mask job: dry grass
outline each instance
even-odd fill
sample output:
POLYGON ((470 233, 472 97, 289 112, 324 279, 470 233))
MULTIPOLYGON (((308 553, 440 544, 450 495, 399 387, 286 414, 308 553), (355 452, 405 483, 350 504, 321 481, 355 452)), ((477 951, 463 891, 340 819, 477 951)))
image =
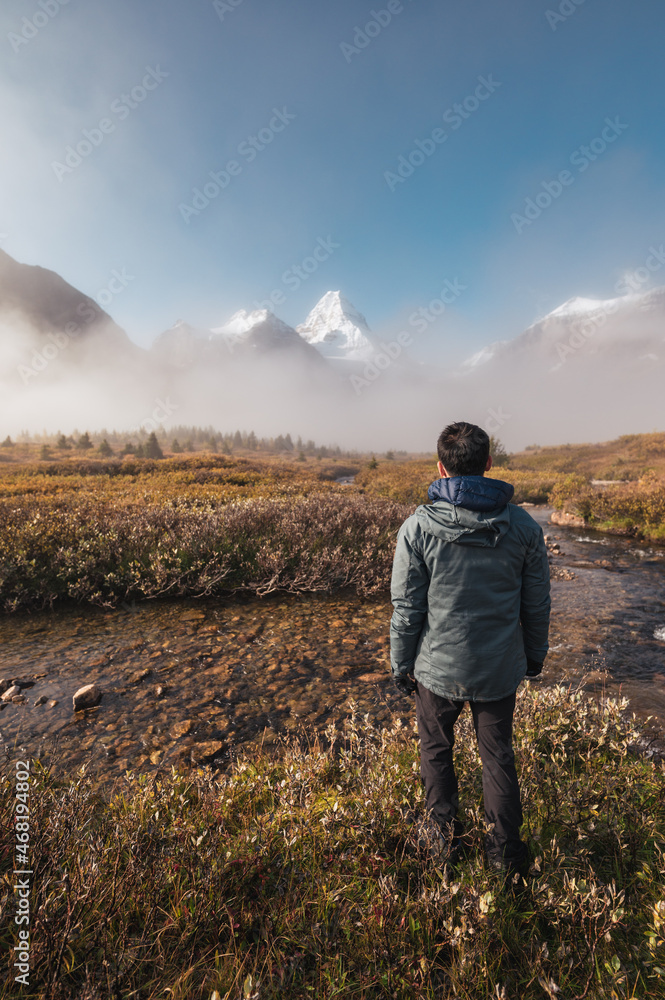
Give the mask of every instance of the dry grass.
MULTIPOLYGON (((415 736, 398 722, 383 731, 354 715, 340 736, 331 728, 324 743, 291 742, 277 758, 262 753, 238 760, 227 774, 173 772, 168 780, 152 782, 129 773, 107 803, 96 796, 92 780, 81 772, 70 784, 56 784, 45 767, 33 761, 30 788, 32 957, 29 995, 64 1000, 133 997, 142 1000, 201 998, 304 998, 436 998, 440 1000, 494 998, 592 1000, 665 996, 665 767, 634 752, 642 736, 636 722, 624 722, 626 704, 609 701, 602 706, 559 689, 520 691, 516 716, 516 753, 524 798, 525 832, 534 857, 526 893, 515 898, 483 863, 479 764, 469 714, 462 715, 456 753, 468 830, 475 852, 451 877, 419 845, 414 817, 423 806, 415 736)), ((7 872, 13 865, 14 784, 7 772, 2 782, 0 848, 7 872)), ((5 914, 0 939, 6 957, 15 943, 14 898, 6 882, 1 901, 5 914)), ((14 984, 6 984, 2 996, 15 995, 14 984)))
POLYGON ((532 471, 554 472, 580 475, 587 479, 614 480, 636 480, 651 470, 661 477, 665 477, 665 433, 656 432, 649 434, 636 434, 624 435, 614 441, 592 444, 570 444, 530 449, 510 456, 511 468, 532 471))
POLYGON ((376 593, 389 585, 396 532, 410 510, 392 502, 349 496, 323 495, 226 503, 185 496, 161 504, 117 503, 103 498, 74 494, 62 501, 30 499, 17 506, 11 501, 0 502, 0 600, 5 611, 50 606, 63 599, 111 607, 122 602, 167 596, 207 596, 244 590, 263 595, 272 591, 326 591, 353 586, 359 594, 376 593))
MULTIPOLYGON (((434 454, 430 460, 417 460, 405 462, 381 462, 374 468, 366 464, 356 477, 356 485, 369 494, 388 498, 397 502, 412 505, 428 503, 427 488, 438 476, 436 465, 437 460, 434 454)), ((508 466, 496 466, 488 473, 489 478, 504 479, 515 486, 514 503, 546 503, 550 493, 556 484, 564 478, 562 474, 554 472, 516 470, 508 466)))
POLYGON ((583 477, 573 475, 565 478, 551 493, 550 500, 556 508, 582 516, 590 527, 616 534, 625 534, 659 543, 665 542, 665 482, 658 479, 654 473, 648 473, 636 482, 594 489, 583 477))
MULTIPOLYGON (((341 586, 354 586, 362 595, 388 589, 395 535, 401 523, 419 503, 427 502, 427 487, 436 475, 435 455, 428 460, 366 462, 360 467, 326 459, 241 458, 200 453, 161 461, 131 458, 102 460, 71 457, 65 461, 4 463, 0 468, 0 609, 52 607, 56 601, 71 600, 105 606, 161 596, 203 596, 243 590, 265 593, 274 589, 328 591, 341 586), (359 468, 354 486, 342 486, 333 481, 338 477, 359 468)), ((558 462, 539 453, 532 458, 539 468, 497 466, 489 474, 514 483, 514 502, 552 503, 558 508, 582 514, 591 526, 661 541, 665 540, 665 486, 652 471, 633 483, 598 489, 583 474, 545 468, 558 462)), ((625 445, 656 455, 662 435, 646 435, 625 445)), ((510 459, 519 465, 527 460, 519 456, 510 459)))

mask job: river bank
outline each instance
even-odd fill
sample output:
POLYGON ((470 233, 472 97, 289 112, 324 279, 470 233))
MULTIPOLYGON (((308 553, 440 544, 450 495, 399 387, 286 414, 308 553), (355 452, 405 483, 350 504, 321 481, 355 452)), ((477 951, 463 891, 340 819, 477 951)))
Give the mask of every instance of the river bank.
MULTIPOLYGON (((1 704, 0 735, 8 752, 19 746, 41 759, 60 755, 55 774, 70 775, 84 764, 105 789, 128 770, 153 775, 169 773, 171 765, 227 767, 242 748, 279 746, 281 737, 302 729, 321 734, 332 721, 340 727, 352 701, 377 724, 385 725, 396 716, 411 726, 414 705, 397 694, 390 681, 388 627, 392 608, 387 595, 362 598, 350 590, 330 596, 273 594, 263 598, 150 601, 113 609, 80 608, 32 614, 18 613, 0 619, 0 680, 22 684, 18 700, 1 704), (73 712, 72 696, 81 686, 94 681, 104 693, 96 708, 73 712)), ((532 507, 529 511, 542 523, 549 540, 553 581, 553 609, 549 656, 540 685, 565 684, 597 697, 625 697, 642 720, 652 715, 654 729, 665 733, 665 642, 655 636, 665 624, 665 563, 660 552, 644 544, 549 524, 550 508, 532 507)))

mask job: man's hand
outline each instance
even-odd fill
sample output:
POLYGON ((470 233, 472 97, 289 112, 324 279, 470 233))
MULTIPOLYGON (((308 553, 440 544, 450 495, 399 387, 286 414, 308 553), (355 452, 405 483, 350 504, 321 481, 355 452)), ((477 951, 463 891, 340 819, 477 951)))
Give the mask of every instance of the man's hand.
POLYGON ((416 682, 414 676, 411 674, 402 674, 397 676, 393 676, 393 681, 395 686, 401 694, 408 696, 412 695, 416 689, 416 682))
POLYGON ((527 657, 527 665, 526 678, 534 678, 540 675, 542 671, 543 667, 543 663, 539 662, 527 657))

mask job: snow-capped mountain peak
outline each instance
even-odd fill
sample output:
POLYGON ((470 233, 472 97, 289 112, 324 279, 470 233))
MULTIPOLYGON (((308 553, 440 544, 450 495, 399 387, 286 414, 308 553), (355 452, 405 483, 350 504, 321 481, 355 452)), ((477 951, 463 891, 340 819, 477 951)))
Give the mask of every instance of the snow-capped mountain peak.
POLYGON ((283 322, 268 309, 262 309, 249 312, 245 308, 234 313, 224 326, 211 329, 212 334, 237 339, 246 339, 254 329, 265 324, 269 327, 275 336, 292 336, 294 330, 283 322))
POLYGON ((339 291, 328 291, 320 300, 308 315, 304 323, 295 328, 303 339, 316 348, 325 357, 333 359, 345 359, 358 360, 370 354, 374 348, 368 322, 339 291))
POLYGON ((603 307, 606 304, 601 300, 592 299, 580 296, 575 296, 562 304, 548 314, 548 316, 559 317, 591 312, 603 307))

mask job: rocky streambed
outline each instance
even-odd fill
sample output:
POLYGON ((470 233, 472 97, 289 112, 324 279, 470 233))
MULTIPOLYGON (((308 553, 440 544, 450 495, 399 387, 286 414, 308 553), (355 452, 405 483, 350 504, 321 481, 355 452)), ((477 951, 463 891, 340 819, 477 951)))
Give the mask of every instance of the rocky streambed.
MULTIPOLYGON (((411 725, 414 704, 397 694, 390 683, 388 626, 392 609, 388 597, 366 600, 344 593, 333 595, 271 596, 265 599, 152 602, 111 611, 69 608, 53 612, 0 618, 0 694, 0 733, 6 759, 26 754, 49 761, 56 776, 68 779, 84 764, 103 793, 128 770, 137 773, 170 772, 171 765, 224 767, 240 748, 260 744, 277 747, 282 736, 294 731, 321 732, 331 724, 339 724, 355 700, 361 713, 386 723, 395 714, 411 725), (73 711, 73 695, 91 682, 102 694, 94 707, 73 711)), ((638 714, 653 716, 656 728, 665 732, 665 632, 658 636, 665 625, 665 553, 625 539, 607 538, 580 528, 551 525, 546 507, 529 511, 544 525, 550 547, 553 583, 551 649, 541 683, 565 682, 599 696, 625 694, 638 714)))

